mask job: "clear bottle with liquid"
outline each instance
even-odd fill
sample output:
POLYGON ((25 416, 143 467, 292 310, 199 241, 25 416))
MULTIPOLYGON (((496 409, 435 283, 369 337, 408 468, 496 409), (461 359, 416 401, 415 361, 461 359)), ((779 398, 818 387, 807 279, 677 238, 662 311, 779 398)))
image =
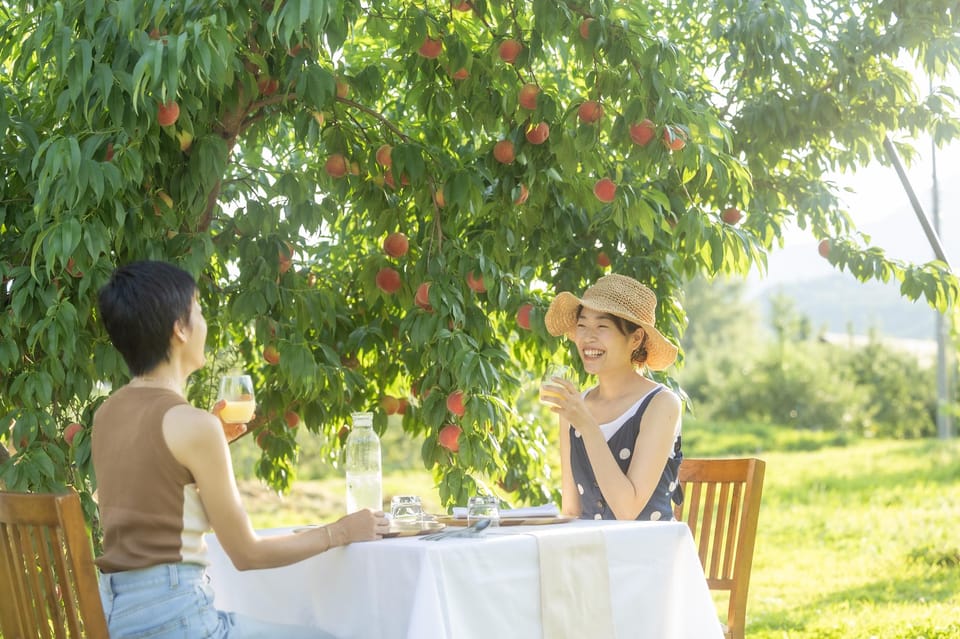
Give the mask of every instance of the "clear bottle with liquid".
POLYGON ((346 440, 346 509, 348 514, 366 508, 375 511, 383 510, 382 493, 381 449, 379 437, 372 428, 373 414, 369 412, 352 413, 352 429, 346 440))

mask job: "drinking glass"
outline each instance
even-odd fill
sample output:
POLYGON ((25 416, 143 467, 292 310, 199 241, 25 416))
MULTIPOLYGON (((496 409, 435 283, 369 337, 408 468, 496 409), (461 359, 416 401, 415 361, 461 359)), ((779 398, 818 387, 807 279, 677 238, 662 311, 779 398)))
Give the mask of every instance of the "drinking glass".
POLYGON ((252 379, 250 375, 237 373, 231 373, 222 376, 220 383, 219 399, 224 401, 225 405, 220 413, 220 417, 224 423, 247 423, 254 417, 256 405, 252 379))
POLYGON ((556 386, 557 382, 552 378, 570 379, 570 368, 565 365, 551 365, 548 369, 541 383, 540 390, 540 401, 545 404, 551 406, 557 406, 549 398, 555 394, 547 386, 556 386))
POLYGON ((423 514, 421 498, 415 495, 395 495, 391 501, 391 519, 394 524, 400 526, 419 526, 423 518, 423 514))
POLYGON ((490 519, 490 526, 498 526, 500 521, 499 502, 498 498, 493 495, 480 495, 468 498, 467 513, 467 525, 472 525, 483 519, 490 519))

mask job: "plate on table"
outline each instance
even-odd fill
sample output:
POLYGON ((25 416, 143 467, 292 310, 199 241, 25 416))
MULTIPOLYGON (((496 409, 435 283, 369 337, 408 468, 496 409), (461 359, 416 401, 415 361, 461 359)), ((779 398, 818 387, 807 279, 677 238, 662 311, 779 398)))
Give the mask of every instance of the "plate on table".
MULTIPOLYGON (((577 518, 567 516, 541 516, 537 517, 509 517, 501 518, 499 524, 501 527, 506 526, 531 525, 545 525, 566 523, 572 521, 577 518)), ((439 516, 437 520, 451 526, 467 526, 467 518, 459 518, 451 516, 439 516)))
POLYGON ((436 521, 423 521, 420 525, 396 526, 392 523, 390 530, 382 536, 384 538, 407 537, 422 535, 437 532, 446 528, 446 524, 436 521))

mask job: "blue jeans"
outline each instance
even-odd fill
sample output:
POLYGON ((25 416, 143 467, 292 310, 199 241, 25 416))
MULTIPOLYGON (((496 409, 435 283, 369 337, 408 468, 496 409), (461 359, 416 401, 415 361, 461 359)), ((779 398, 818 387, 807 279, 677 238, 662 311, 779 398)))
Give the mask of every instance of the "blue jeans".
POLYGON ((158 565, 149 568, 115 573, 101 573, 100 578, 100 592, 111 639, 251 639, 255 637, 266 639, 332 639, 332 635, 318 629, 285 625, 262 621, 231 612, 218 611, 213 607, 214 594, 202 565, 179 563, 158 565))

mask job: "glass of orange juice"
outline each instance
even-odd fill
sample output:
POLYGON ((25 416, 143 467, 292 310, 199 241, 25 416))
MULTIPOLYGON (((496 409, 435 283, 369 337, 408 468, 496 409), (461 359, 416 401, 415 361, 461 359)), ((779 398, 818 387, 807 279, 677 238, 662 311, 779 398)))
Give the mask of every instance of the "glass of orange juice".
POLYGON ((225 405, 220 413, 221 420, 226 423, 247 423, 252 419, 255 412, 256 405, 252 379, 250 375, 237 373, 231 373, 222 376, 220 384, 219 399, 224 401, 225 405))

